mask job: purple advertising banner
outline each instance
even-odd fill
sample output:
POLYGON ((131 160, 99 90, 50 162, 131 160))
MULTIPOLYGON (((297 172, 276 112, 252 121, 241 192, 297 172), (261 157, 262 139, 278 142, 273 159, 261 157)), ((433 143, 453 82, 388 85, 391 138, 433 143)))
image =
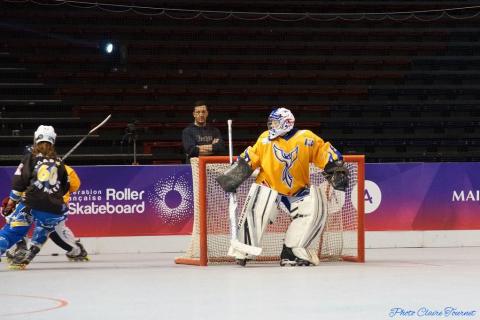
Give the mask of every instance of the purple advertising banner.
MULTIPOLYGON (((69 205, 70 212, 67 224, 73 229, 76 235, 97 237, 113 236, 179 235, 191 233, 193 221, 193 198, 191 168, 187 165, 163 165, 161 166, 92 166, 75 168, 82 181, 81 189, 72 195, 69 205)), ((400 230, 457 230, 480 229, 480 163, 403 163, 399 164, 366 164, 365 194, 366 230, 371 231, 400 230)), ((8 196, 14 167, 0 167, 0 195, 8 196)))
MULTIPOLYGON (((191 168, 187 165, 165 165, 163 166, 108 166, 74 167, 81 180, 80 190, 72 194, 69 205, 69 216, 67 224, 72 228, 77 236, 143 236, 150 235, 191 234, 193 219, 193 198, 191 168)), ((10 183, 15 167, 2 167, 0 171, 0 193, 7 196, 10 189, 10 183)))
POLYGON ((403 163, 399 164, 366 164, 365 196, 366 230, 457 230, 480 229, 480 163, 403 163))

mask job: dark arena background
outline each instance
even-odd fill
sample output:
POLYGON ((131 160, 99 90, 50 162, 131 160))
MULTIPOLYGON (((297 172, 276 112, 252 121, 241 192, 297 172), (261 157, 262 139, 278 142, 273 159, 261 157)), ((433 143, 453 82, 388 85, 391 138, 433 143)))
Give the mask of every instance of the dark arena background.
POLYGON ((208 101, 211 121, 226 134, 226 119, 234 118, 236 125, 234 140, 237 153, 255 140, 272 106, 291 106, 299 126, 311 129, 327 140, 334 140, 339 150, 346 154, 365 154, 368 162, 441 161, 477 161, 479 156, 479 95, 480 74, 478 11, 474 9, 449 11, 436 11, 443 8, 473 6, 475 1, 148 1, 113 1, 119 5, 139 5, 135 8, 56 1, 2 1, 0 5, 1 29, 1 81, 0 94, 2 134, 1 160, 3 164, 14 164, 40 118, 52 118, 60 135, 58 148, 65 151, 91 126, 112 112, 113 118, 101 133, 85 142, 71 158, 71 164, 124 164, 131 161, 132 138, 123 138, 129 122, 136 125, 138 161, 142 164, 161 163, 181 163, 184 159, 180 141, 181 131, 191 120, 192 105, 195 100, 208 101), (385 15, 339 15, 335 13, 416 11, 432 10, 426 13, 385 15), (105 57, 100 50, 108 40, 116 44, 119 56, 105 57), (147 7, 186 9, 190 11, 152 10, 147 7), (298 12, 293 14, 267 16, 267 12, 298 12), (261 12, 257 15, 231 12, 261 12), (320 13, 307 15, 303 12, 320 13))
MULTIPOLYGON (((53 125, 58 136, 54 147, 62 156, 111 113, 111 119, 87 138, 65 161, 79 172, 82 188, 71 197, 68 225, 85 246, 91 258, 89 262, 67 262, 64 251, 50 242, 23 273, 9 269, 4 255, 0 264, 0 319, 219 319, 480 319, 478 298, 480 247, 480 1, 387 0, 383 1, 207 0, 114 0, 108 1, 0 0, 0 197, 9 195, 13 173, 39 125, 53 125), (233 120, 233 155, 254 144, 261 132, 267 130, 267 116, 276 107, 288 107, 295 116, 295 127, 310 130, 333 145, 353 163, 353 179, 336 212, 353 214, 353 222, 341 215, 343 236, 349 234, 354 244, 344 240, 341 245, 358 253, 360 263, 345 262, 343 251, 336 261, 322 263, 317 267, 280 268, 277 263, 252 263, 243 268, 225 258, 228 241, 214 258, 210 243, 230 235, 225 195, 202 162, 187 163, 182 143, 182 131, 193 122, 194 102, 203 100, 208 106, 208 124, 218 128, 227 144, 227 120, 233 120), (197 264, 198 259, 212 266, 207 268, 181 264, 197 264), (204 187, 201 173, 208 175, 204 187)), ((316 248, 321 259, 324 255, 323 234, 316 248)), ((267 229, 283 240, 285 230, 267 229)))

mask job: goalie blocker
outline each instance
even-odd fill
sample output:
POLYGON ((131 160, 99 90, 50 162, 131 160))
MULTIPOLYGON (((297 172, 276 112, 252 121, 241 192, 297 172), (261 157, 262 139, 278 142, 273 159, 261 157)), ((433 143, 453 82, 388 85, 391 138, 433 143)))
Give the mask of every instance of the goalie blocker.
POLYGON ((225 192, 229 192, 230 193, 235 192, 238 187, 246 180, 252 175, 253 171, 244 158, 239 157, 237 161, 230 166, 226 171, 219 175, 216 179, 219 184, 225 192))

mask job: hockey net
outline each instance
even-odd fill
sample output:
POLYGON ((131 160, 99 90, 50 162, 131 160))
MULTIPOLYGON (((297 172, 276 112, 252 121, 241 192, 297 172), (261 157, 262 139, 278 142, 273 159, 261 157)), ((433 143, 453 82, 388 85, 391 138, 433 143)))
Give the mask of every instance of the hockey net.
MULTIPOLYGON (((181 264, 200 265, 234 263, 234 259, 227 255, 231 240, 228 207, 228 194, 223 191, 214 178, 220 174, 229 166, 229 157, 212 157, 191 158, 194 199, 194 221, 191 242, 183 257, 176 258, 174 262, 181 264)), ((343 260, 359 262, 364 262, 364 203, 363 199, 364 181, 364 156, 344 156, 345 161, 350 173, 349 178, 349 186, 345 193, 333 190, 328 182, 324 178, 321 170, 312 165, 310 169, 310 183, 323 189, 327 196, 328 216, 324 232, 313 241, 311 246, 318 254, 321 261, 334 261, 343 260)), ((281 209, 274 223, 268 226, 261 243, 262 255, 253 259, 253 263, 277 262, 282 248, 285 233, 291 220, 285 211, 281 209)), ((255 179, 253 175, 237 189, 237 199, 238 203, 237 214, 240 212, 251 185, 255 179)))

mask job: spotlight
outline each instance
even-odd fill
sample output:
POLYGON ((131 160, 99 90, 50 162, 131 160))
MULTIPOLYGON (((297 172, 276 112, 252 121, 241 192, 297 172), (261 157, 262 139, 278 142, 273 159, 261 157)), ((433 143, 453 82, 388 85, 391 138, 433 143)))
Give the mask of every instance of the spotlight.
POLYGON ((102 41, 99 47, 101 50, 101 52, 108 65, 107 67, 114 71, 118 71, 118 68, 121 68, 121 70, 125 70, 127 62, 127 46, 117 41, 102 41))
POLYGON ((99 43, 98 48, 100 49, 100 53, 105 56, 108 57, 110 57, 118 53, 119 43, 118 41, 108 40, 104 40, 99 43))
POLYGON ((114 47, 113 43, 109 42, 107 42, 104 48, 104 49, 107 54, 111 54, 113 52, 114 48, 114 47))

